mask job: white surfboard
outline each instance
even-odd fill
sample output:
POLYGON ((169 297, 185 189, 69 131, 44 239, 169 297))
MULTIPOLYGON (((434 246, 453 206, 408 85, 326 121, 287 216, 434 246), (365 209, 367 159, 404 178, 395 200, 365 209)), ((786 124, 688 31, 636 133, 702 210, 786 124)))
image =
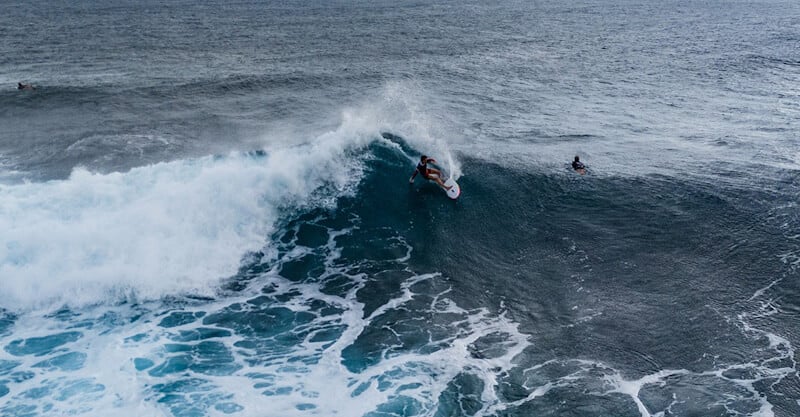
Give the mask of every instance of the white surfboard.
POLYGON ((444 182, 445 186, 451 187, 450 189, 446 190, 446 192, 449 198, 454 200, 459 197, 461 192, 460 187, 453 178, 449 178, 444 182))

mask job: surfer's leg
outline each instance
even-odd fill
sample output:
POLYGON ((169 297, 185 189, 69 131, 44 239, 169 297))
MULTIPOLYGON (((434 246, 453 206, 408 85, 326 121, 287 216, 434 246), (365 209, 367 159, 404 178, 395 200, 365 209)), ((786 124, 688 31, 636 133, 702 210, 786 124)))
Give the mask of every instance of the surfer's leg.
POLYGON ((453 187, 446 186, 439 176, 438 175, 436 176, 431 176, 431 177, 434 181, 438 183, 438 185, 445 189, 446 190, 448 190, 453 187))

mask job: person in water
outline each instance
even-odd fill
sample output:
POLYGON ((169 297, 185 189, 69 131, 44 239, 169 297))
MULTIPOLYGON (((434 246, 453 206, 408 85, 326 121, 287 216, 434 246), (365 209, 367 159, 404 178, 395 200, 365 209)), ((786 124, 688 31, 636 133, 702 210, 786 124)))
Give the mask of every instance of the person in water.
POLYGON ((36 88, 31 84, 27 84, 20 82, 18 82, 18 90, 33 90, 36 88))
POLYGON ((584 164, 580 161, 579 156, 576 155, 572 164, 573 169, 580 174, 583 175, 586 173, 586 168, 584 164))
POLYGON ((417 164, 416 169, 410 178, 409 183, 413 183, 418 173, 425 179, 434 181, 447 191, 452 187, 445 185, 441 178, 442 174, 440 170, 434 168, 430 168, 426 165, 429 163, 436 163, 436 160, 432 158, 428 158, 425 154, 420 157, 420 162, 417 164))

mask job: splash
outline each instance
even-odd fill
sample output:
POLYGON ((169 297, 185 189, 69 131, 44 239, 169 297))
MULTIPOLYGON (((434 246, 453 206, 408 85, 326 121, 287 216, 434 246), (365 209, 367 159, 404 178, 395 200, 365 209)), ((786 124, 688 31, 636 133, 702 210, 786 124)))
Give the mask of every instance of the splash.
POLYGON ((109 301, 154 299, 166 294, 185 293, 211 295, 220 279, 235 273, 244 254, 262 249, 280 211, 289 207, 335 204, 336 197, 351 192, 360 179, 363 165, 348 158, 348 154, 363 147, 374 137, 351 120, 346 120, 338 130, 323 134, 309 144, 271 149, 265 152, 232 154, 227 156, 174 161, 136 168, 124 173, 99 174, 78 168, 65 180, 0 186, 0 274, 4 279, 0 294, 4 307, 11 309, 60 304, 80 305, 109 301))

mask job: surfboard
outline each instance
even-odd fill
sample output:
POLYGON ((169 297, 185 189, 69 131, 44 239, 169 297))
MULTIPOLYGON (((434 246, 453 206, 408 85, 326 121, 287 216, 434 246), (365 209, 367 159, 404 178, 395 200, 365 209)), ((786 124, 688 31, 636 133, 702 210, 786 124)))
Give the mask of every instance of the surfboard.
POLYGON ((460 187, 453 178, 449 178, 444 182, 445 186, 451 187, 449 190, 445 190, 449 198, 454 200, 459 197, 461 192, 460 187))

